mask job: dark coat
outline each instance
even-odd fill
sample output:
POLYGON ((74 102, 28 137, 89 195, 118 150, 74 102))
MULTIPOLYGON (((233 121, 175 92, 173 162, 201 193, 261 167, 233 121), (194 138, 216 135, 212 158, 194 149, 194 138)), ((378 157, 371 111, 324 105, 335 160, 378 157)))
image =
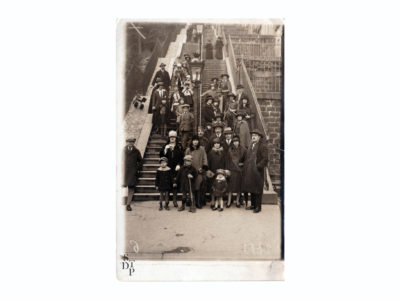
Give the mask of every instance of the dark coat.
POLYGON ((236 100, 238 103, 240 107, 242 104, 242 99, 244 98, 248 99, 249 102, 250 100, 248 96, 244 91, 243 93, 239 95, 238 93, 237 96, 236 100))
POLYGON ((171 80, 168 71, 165 70, 164 73, 162 70, 158 70, 160 71, 157 71, 153 80, 152 83, 153 87, 155 85, 157 78, 160 78, 163 82, 165 87, 168 89, 168 88, 171 84, 171 80))
POLYGON ((158 187, 158 191, 163 192, 172 191, 173 185, 173 173, 171 169, 172 168, 167 167, 165 171, 161 167, 157 170, 156 175, 155 186, 158 187))
POLYGON ((207 43, 205 46, 206 50, 206 59, 213 59, 213 45, 211 43, 207 43))
POLYGON ((215 46, 216 50, 215 57, 217 59, 222 59, 223 57, 222 49, 223 47, 223 43, 221 39, 218 39, 216 42, 215 46))
POLYGON ((239 163, 244 163, 246 156, 246 149, 240 145, 239 145, 238 149, 232 145, 228 150, 226 158, 226 167, 231 173, 229 177, 228 184, 228 192, 241 192, 242 184, 242 169, 244 168, 239 166, 239 163))
POLYGON ((194 119, 194 115, 190 112, 185 113, 187 114, 183 113, 180 117, 179 115, 177 122, 179 123, 179 128, 180 132, 188 132, 193 130, 194 119))
POLYGON ((202 115, 202 121, 204 124, 208 123, 212 123, 213 119, 215 115, 214 114, 214 109, 212 105, 205 105, 203 106, 202 115))
POLYGON ((167 124, 169 121, 171 113, 169 104, 168 103, 164 105, 162 105, 162 104, 156 107, 156 109, 154 112, 153 123, 157 126, 159 126, 163 124, 167 124), (162 112, 162 108, 165 108, 164 114, 160 113, 162 112))
MULTIPOLYGON (((161 100, 164 99, 168 99, 168 93, 165 89, 163 90, 162 91, 162 96, 160 95, 160 91, 157 89, 154 93, 154 101, 152 101, 153 106, 155 106, 156 108, 161 104, 161 100)), ((168 103, 168 100, 167 101, 168 103)))
POLYGON ((217 169, 226 169, 226 165, 224 152, 223 149, 221 148, 222 150, 215 150, 213 147, 209 152, 207 156, 208 162, 208 168, 214 173, 215 173, 217 169))
POLYGON ((189 166, 183 165, 179 170, 176 177, 176 182, 178 186, 178 189, 182 192, 190 192, 189 183, 189 179, 187 176, 188 174, 192 174, 193 178, 191 179, 190 180, 192 192, 194 191, 194 184, 196 180, 197 176, 197 172, 195 168, 191 165, 189 166))
POLYGON ((244 163, 243 176, 243 180, 242 184, 244 192, 248 192, 258 194, 262 194, 265 182, 264 175, 265 174, 264 169, 268 164, 268 154, 267 145, 260 141, 254 146, 254 150, 250 144, 248 151, 247 149, 246 158, 244 163))
POLYGON ((124 150, 124 164, 125 168, 124 173, 124 179, 123 186, 126 187, 131 187, 136 185, 137 184, 138 174, 139 172, 142 168, 142 163, 143 161, 142 156, 139 150, 134 146, 133 145, 132 150, 128 150, 128 146, 126 146, 124 150))
POLYGON ((167 157, 168 159, 168 165, 172 170, 175 176, 176 172, 175 169, 177 165, 183 165, 184 151, 184 150, 181 144, 177 142, 177 143, 173 150, 170 148, 165 151, 166 147, 170 144, 168 143, 165 144, 160 151, 160 157, 167 157))
POLYGON ((217 197, 224 197, 228 189, 228 184, 226 179, 224 180, 218 180, 215 178, 212 185, 212 194, 217 197))

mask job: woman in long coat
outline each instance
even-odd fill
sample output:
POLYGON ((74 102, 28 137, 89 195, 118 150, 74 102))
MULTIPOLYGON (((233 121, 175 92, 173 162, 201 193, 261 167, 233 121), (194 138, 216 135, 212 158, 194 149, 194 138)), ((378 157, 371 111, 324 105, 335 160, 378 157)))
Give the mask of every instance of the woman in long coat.
POLYGON ((197 170, 198 174, 194 183, 193 189, 195 197, 195 204, 197 208, 201 208, 202 199, 199 199, 199 193, 205 171, 209 170, 208 169, 207 155, 205 150, 203 146, 200 146, 200 138, 196 135, 192 137, 188 148, 185 150, 185 155, 192 155, 192 166, 197 170))
POLYGON ((234 136, 232 140, 232 145, 228 148, 226 162, 226 168, 230 171, 230 175, 228 183, 228 199, 227 208, 229 208, 231 204, 232 197, 232 193, 237 193, 236 200, 236 206, 240 207, 239 201, 242 189, 242 169, 243 165, 246 155, 246 149, 240 145, 240 141, 238 136, 234 136))
POLYGON ((223 58, 223 54, 222 49, 224 45, 223 44, 222 38, 220 37, 218 37, 218 38, 215 45, 216 51, 215 55, 216 59, 221 59, 223 58))
MULTIPOLYGON (((160 158, 164 157, 168 158, 168 167, 170 167, 172 173, 175 179, 178 169, 183 165, 184 151, 182 145, 178 141, 177 135, 176 131, 169 131, 169 137, 167 142, 160 151, 160 158)), ((175 207, 177 207, 177 190, 176 185, 173 190, 173 202, 175 207)))
POLYGON ((135 187, 137 183, 139 171, 141 170, 143 161, 142 156, 139 150, 135 147, 134 143, 137 139, 126 139, 127 145, 124 150, 123 164, 125 168, 124 169, 124 174, 123 187, 128 187, 128 196, 126 210, 131 211, 130 205, 133 199, 135 187))
POLYGON ((208 40, 207 44, 205 45, 206 53, 206 59, 213 59, 213 46, 211 42, 211 40, 208 40))
POLYGON ((250 130, 247 121, 244 120, 245 116, 246 116, 246 112, 239 110, 237 114, 237 120, 235 124, 234 131, 237 136, 239 136, 241 146, 242 146, 247 149, 248 149, 249 146, 251 142, 250 130))

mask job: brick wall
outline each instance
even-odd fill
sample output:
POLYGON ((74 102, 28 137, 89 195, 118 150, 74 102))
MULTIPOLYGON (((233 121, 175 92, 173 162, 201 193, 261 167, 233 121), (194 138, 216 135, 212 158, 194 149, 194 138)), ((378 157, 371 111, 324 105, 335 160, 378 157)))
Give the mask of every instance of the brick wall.
POLYGON ((269 170, 272 180, 280 180, 281 170, 281 151, 278 149, 281 149, 281 121, 282 123, 281 114, 281 100, 262 99, 258 99, 262 113, 264 122, 267 128, 269 138, 268 142, 269 170))

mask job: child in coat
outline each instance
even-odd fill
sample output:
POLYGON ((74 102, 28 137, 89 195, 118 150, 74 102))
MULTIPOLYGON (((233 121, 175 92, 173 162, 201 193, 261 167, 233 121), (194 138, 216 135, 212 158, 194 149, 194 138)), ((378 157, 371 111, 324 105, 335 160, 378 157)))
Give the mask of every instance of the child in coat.
POLYGON ((166 137, 167 133, 167 124, 169 120, 170 113, 170 109, 166 98, 163 98, 160 105, 156 108, 155 117, 156 124, 160 131, 160 133, 162 137, 166 137))
POLYGON ((227 192, 228 186, 227 180, 228 172, 227 170, 219 169, 216 172, 216 176, 213 182, 212 187, 212 193, 213 197, 217 199, 216 204, 216 205, 211 209, 216 210, 219 205, 218 211, 223 211, 223 198, 227 192))
POLYGON ((167 166, 168 160, 166 157, 161 157, 160 160, 160 166, 157 170, 156 175, 155 185, 157 189, 160 193, 160 200, 159 204, 160 204, 159 210, 161 211, 163 208, 162 202, 165 201, 165 209, 169 211, 168 203, 169 205, 169 192, 171 192, 173 187, 173 175, 170 167, 167 166))
POLYGON ((179 170, 176 177, 176 183, 179 189, 182 193, 182 206, 177 211, 181 211, 185 210, 186 202, 190 207, 189 212, 195 212, 194 202, 193 193, 192 194, 194 184, 197 176, 197 171, 192 165, 192 156, 187 154, 184 158, 184 164, 179 170))

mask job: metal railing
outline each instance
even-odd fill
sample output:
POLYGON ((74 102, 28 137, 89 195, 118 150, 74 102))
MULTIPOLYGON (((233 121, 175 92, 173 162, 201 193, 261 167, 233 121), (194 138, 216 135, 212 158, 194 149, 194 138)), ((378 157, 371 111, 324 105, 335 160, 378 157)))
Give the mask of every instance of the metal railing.
POLYGON ((281 36, 269 35, 265 35, 249 34, 247 35, 230 35, 233 43, 248 43, 250 42, 264 44, 268 44, 281 45, 281 36))
MULTIPOLYGON (((252 57, 253 58, 267 59, 270 57, 281 57, 281 46, 274 43, 268 44, 250 43, 236 42, 232 42, 233 47, 234 51, 237 56, 241 56, 242 55, 248 58, 252 57)), ((232 38, 229 36, 230 40, 232 38)))

